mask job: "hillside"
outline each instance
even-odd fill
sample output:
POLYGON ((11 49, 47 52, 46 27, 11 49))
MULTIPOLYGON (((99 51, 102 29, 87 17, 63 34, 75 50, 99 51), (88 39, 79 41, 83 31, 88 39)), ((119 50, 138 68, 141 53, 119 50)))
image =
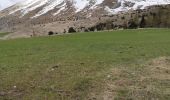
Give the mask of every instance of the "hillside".
POLYGON ((0 41, 0 100, 128 100, 170 100, 170 81, 170 44, 170 29, 142 29, 140 30, 127 30, 108 32, 100 32, 82 33, 49 37, 43 37, 24 39, 19 39, 0 41))

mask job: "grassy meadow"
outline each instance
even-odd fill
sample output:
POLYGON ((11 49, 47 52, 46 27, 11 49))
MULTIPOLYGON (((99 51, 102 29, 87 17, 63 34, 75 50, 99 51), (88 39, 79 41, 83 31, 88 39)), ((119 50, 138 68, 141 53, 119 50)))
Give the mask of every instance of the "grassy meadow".
POLYGON ((0 33, 0 38, 8 34, 10 33, 0 33))
POLYGON ((24 39, 0 40, 0 100, 170 100, 170 29, 138 29, 136 30, 121 30, 105 32, 78 33, 58 36, 39 37, 24 39))

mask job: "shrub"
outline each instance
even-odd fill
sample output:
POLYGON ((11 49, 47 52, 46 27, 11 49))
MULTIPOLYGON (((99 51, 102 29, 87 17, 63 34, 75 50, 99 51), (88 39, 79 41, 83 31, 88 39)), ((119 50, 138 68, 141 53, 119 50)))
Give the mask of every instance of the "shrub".
POLYGON ((63 32, 64 33, 66 33, 67 32, 65 28, 63 32))
POLYGON ((97 25, 96 26, 97 31, 105 30, 103 29, 106 27, 106 23, 100 23, 97 25))
POLYGON ((48 34, 49 35, 54 35, 54 32, 53 31, 49 31, 48 34))
POLYGON ((95 27, 91 27, 87 29, 90 31, 95 31, 95 27))
POLYGON ((131 21, 128 22, 128 24, 127 28, 132 29, 136 29, 138 26, 135 22, 131 20, 131 21))
POLYGON ((68 31, 68 33, 75 33, 77 31, 72 27, 70 27, 68 31))
POLYGON ((89 32, 89 30, 87 29, 83 30, 86 32, 89 32))

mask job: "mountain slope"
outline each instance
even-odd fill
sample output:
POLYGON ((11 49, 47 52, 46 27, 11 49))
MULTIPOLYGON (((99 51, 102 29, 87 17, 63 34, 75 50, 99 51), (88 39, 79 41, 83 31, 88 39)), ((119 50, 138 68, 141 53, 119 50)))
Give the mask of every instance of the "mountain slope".
MULTIPOLYGON (((74 11, 71 11, 76 13, 80 12, 86 8, 90 9, 94 9, 95 8, 102 3, 103 3, 104 0, 28 0, 25 2, 26 1, 22 2, 16 4, 12 7, 6 10, 7 11, 6 15, 12 15, 10 14, 14 15, 19 14, 20 17, 23 17, 30 14, 31 13, 35 13, 31 15, 33 16, 30 16, 30 18, 36 18, 40 16, 51 12, 52 10, 53 12, 54 13, 50 14, 54 16, 62 12, 63 11, 68 11, 68 9, 72 9, 74 11)), ((116 0, 112 0, 110 1, 114 1, 116 0)))
MULTIPOLYGON (((83 12, 87 12, 87 10, 91 10, 96 9, 102 7, 107 12, 111 14, 113 14, 117 13, 121 11, 127 11, 131 9, 135 10, 138 9, 143 9, 148 6, 170 4, 170 1, 168 0, 28 0, 16 4, 10 9, 8 9, 8 13, 5 15, 13 15, 19 14, 20 17, 23 17, 30 14, 30 12, 32 16, 28 16, 31 18, 36 18, 43 15, 50 13, 51 13, 51 15, 55 16, 63 12, 64 13, 68 11, 68 9, 70 9, 72 8, 74 13, 83 12)), ((8 2, 7 0, 6 2, 8 2)))

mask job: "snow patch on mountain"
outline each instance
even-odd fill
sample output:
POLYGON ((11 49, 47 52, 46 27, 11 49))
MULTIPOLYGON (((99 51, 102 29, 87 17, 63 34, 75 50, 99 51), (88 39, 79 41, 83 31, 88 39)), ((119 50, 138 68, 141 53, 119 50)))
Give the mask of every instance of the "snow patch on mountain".
MULTIPOLYGON (((101 7, 100 4, 101 4, 106 0, 26 0, 24 1, 22 0, 22 2, 20 2, 14 5, 15 7, 15 8, 9 11, 9 15, 11 14, 15 14, 16 12, 20 12, 21 16, 19 17, 22 17, 31 12, 38 9, 38 12, 34 14, 31 18, 36 18, 45 14, 53 10, 53 11, 52 15, 55 16, 59 14, 63 11, 65 11, 71 7, 75 8, 75 13, 77 13, 83 11, 87 11, 87 9, 88 9, 92 10, 98 8, 96 7, 101 7), (68 6, 68 3, 71 3, 71 6, 68 6), (56 11, 54 10, 55 8, 56 10, 56 11)), ((115 0, 117 5, 115 8, 114 6, 109 8, 110 7, 106 5, 102 5, 102 7, 104 6, 106 11, 110 14, 115 14, 122 11, 127 11, 131 9, 134 10, 139 9, 143 9, 147 7, 147 6, 158 5, 170 4, 170 0, 115 0)), ((8 2, 10 0, 2 0, 8 2)))
POLYGON ((73 3, 76 9, 76 12, 78 12, 85 8, 87 5, 88 7, 89 1, 85 0, 73 0, 73 3))
POLYGON ((115 14, 122 11, 127 11, 131 9, 134 10, 140 9, 144 9, 149 6, 158 5, 163 5, 170 4, 170 0, 118 0, 117 4, 119 5, 117 8, 111 9, 107 7, 105 9, 111 14, 115 14))
POLYGON ((61 8, 59 12, 58 13, 62 10, 63 9, 65 9, 66 3, 64 0, 52 0, 54 1, 49 1, 43 9, 34 16, 31 18, 35 18, 44 14, 56 8, 60 8, 62 7, 62 9, 61 8), (61 6, 59 6, 60 4, 61 6), (57 6, 58 6, 59 7, 57 7, 57 6))
POLYGON ((28 1, 24 1, 18 4, 18 8, 13 11, 12 11, 8 14, 13 14, 19 11, 22 13, 21 17, 22 17, 28 13, 38 8, 43 7, 37 14, 30 18, 35 18, 45 14, 50 11, 56 9, 58 9, 58 11, 52 15, 54 15, 54 16, 58 14, 62 11, 66 9, 67 9, 67 4, 65 3, 70 2, 75 9, 75 13, 77 13, 81 11, 87 7, 91 7, 88 9, 93 9, 97 7, 97 5, 101 4, 104 0, 26 0, 28 1))
POLYGON ((47 0, 26 0, 28 1, 20 2, 21 3, 17 4, 18 8, 13 11, 12 11, 8 14, 12 14, 18 11, 21 11, 22 12, 22 16, 23 16, 31 11, 32 11, 44 5, 49 1, 47 0))
POLYGON ((92 1, 88 0, 73 0, 73 3, 76 9, 76 12, 80 12, 82 10, 86 7, 91 6, 90 9, 92 9, 96 7, 96 6, 100 4, 105 0, 92 0, 94 1, 90 0, 92 1))
POLYGON ((52 15, 54 16, 58 14, 62 11, 67 9, 66 6, 66 4, 63 5, 56 8, 60 9, 55 13, 52 15))

